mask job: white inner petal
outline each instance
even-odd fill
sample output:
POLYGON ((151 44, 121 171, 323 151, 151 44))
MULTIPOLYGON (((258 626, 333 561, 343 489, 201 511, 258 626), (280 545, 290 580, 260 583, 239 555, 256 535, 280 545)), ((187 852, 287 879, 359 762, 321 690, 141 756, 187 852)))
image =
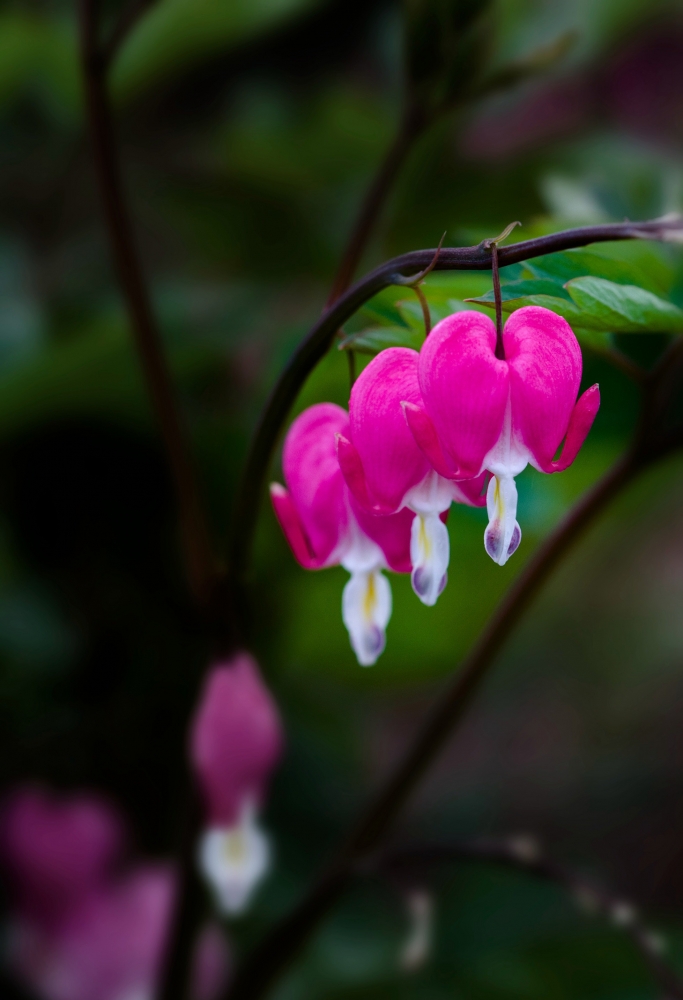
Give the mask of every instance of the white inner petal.
POLYGON ((490 480, 487 491, 487 507, 489 522, 484 537, 486 551, 498 565, 504 565, 517 548, 521 540, 521 530, 516 519, 517 503, 517 489, 514 479, 510 476, 501 476, 495 475, 490 480))
POLYGON ((206 830, 200 840, 198 850, 198 862, 200 870, 213 890, 219 910, 227 915, 237 915, 245 910, 256 887, 270 867, 270 845, 267 837, 257 824, 254 807, 247 803, 242 811, 239 822, 230 827, 213 827, 206 830))
POLYGON ((416 513, 440 513, 448 509, 452 501, 458 494, 457 485, 440 476, 432 469, 420 484, 411 488, 405 495, 402 506, 406 506, 416 513))
POLYGON ((509 395, 502 428, 498 440, 485 457, 482 468, 486 469, 496 476, 501 476, 515 477, 526 467, 532 457, 526 446, 513 433, 511 399, 509 395))
POLYGON ((342 619, 349 633, 351 644, 360 665, 365 666, 373 665, 384 649, 386 640, 385 631, 391 615, 392 607, 391 589, 388 581, 378 568, 366 570, 355 570, 351 572, 351 577, 344 588, 342 599, 342 619))
POLYGON ((414 592, 425 605, 433 606, 447 583, 447 572, 449 561, 449 537, 447 529, 436 512, 425 514, 417 513, 411 526, 411 559, 412 569, 411 580, 414 592))

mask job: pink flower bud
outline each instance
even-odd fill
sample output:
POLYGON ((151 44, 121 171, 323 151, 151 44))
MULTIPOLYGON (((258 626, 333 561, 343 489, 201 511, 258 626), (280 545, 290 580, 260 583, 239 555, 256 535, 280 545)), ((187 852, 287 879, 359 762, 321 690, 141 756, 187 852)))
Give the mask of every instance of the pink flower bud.
POLYGON ((205 800, 209 822, 230 825, 237 820, 246 800, 259 807, 265 797, 270 776, 281 756, 283 748, 283 732, 277 706, 262 680, 255 660, 244 651, 226 662, 209 668, 191 730, 191 756, 205 800))
POLYGON ((384 649, 386 628, 391 614, 391 590, 381 571, 385 567, 401 573, 411 571, 410 546, 412 515, 406 510, 390 516, 379 516, 362 508, 350 494, 341 472, 337 455, 337 442, 349 434, 349 417, 344 410, 330 402, 309 407, 294 421, 287 435, 283 452, 283 468, 287 488, 275 483, 271 487, 272 502, 278 520, 297 560, 305 568, 311 569, 341 564, 352 574, 345 588, 342 601, 342 616, 358 659, 363 666, 373 664, 384 649))
POLYGON ((497 563, 504 564, 520 543, 521 532, 516 520, 517 494, 514 477, 530 463, 541 472, 560 472, 573 462, 590 428, 599 407, 599 387, 593 386, 576 401, 582 370, 580 346, 566 321, 546 308, 528 306, 513 313, 506 322, 503 337, 505 359, 496 358, 496 330, 491 318, 469 310, 449 316, 435 327, 420 351, 419 380, 424 405, 406 408, 406 416, 416 441, 439 474, 458 481, 478 476, 485 470, 493 474, 486 496, 490 522, 485 537, 486 550, 497 563), (563 439, 565 443, 560 459, 553 458, 563 439))
POLYGON ((191 731, 191 756, 206 803, 208 824, 199 846, 199 866, 215 892, 219 906, 225 913, 239 913, 245 908, 254 889, 269 868, 270 856, 268 840, 256 822, 257 813, 265 798, 270 775, 282 755, 283 732, 277 707, 261 678, 256 663, 244 652, 209 670, 191 731))
POLYGON ((358 378, 351 393, 349 436, 339 436, 338 452, 341 469, 354 498, 360 506, 379 514, 392 514, 402 509, 413 511, 411 538, 412 583, 414 591, 425 604, 433 606, 446 583, 449 558, 449 536, 442 517, 453 500, 470 505, 483 505, 484 475, 467 482, 457 484, 435 472, 410 430, 405 410, 420 409, 423 405, 418 379, 419 353, 406 348, 389 348, 374 358, 358 378))

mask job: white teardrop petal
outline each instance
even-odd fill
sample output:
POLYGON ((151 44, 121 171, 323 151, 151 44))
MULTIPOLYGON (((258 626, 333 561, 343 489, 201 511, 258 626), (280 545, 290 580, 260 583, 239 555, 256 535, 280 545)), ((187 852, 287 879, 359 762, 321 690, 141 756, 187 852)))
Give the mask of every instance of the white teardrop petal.
POLYGON ((517 505, 517 490, 514 478, 510 476, 493 476, 489 483, 487 493, 487 507, 489 522, 484 536, 486 552, 501 567, 517 549, 521 540, 521 529, 516 519, 517 505))
POLYGON ((253 808, 245 807, 239 822, 230 827, 211 827, 204 832, 198 846, 198 863, 201 871, 213 891, 218 909, 226 915, 238 915, 246 909, 254 891, 270 867, 270 847, 268 838, 256 822, 253 808))
POLYGON ((414 592, 425 605, 433 606, 446 585, 450 551, 448 530, 436 511, 425 514, 417 514, 413 521, 411 531, 411 557, 412 569, 411 580, 414 592))
POLYGON ((359 571, 353 572, 343 591, 342 602, 342 619, 349 633, 351 644, 360 665, 365 666, 373 665, 384 649, 386 640, 385 631, 391 615, 392 607, 392 598, 389 582, 377 568, 369 571, 359 571))

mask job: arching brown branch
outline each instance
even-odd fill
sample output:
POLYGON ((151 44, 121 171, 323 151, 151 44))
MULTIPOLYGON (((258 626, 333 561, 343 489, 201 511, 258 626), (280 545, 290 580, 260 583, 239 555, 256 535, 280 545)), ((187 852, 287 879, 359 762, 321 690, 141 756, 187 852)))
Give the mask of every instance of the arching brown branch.
POLYGON ((643 919, 637 906, 620 895, 608 890, 598 881, 550 857, 532 837, 489 838, 445 844, 415 845, 381 853, 360 868, 361 873, 377 873, 401 880, 407 877, 422 879, 444 864, 477 862, 502 866, 554 884, 567 892, 584 913, 602 917, 626 934, 642 957, 654 980, 668 998, 683 1000, 683 981, 664 956, 662 939, 643 919))

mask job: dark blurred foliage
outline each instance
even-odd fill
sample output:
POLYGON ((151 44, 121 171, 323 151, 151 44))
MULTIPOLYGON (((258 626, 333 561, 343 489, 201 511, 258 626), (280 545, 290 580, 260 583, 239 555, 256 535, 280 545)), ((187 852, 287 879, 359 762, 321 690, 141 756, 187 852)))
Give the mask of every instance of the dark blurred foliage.
MULTIPOLYGON (((73 6, 63 0, 0 3, 0 766, 3 787, 31 778, 62 788, 93 787, 110 794, 127 811, 139 851, 164 855, 176 846, 189 693, 208 656, 183 583, 170 484, 107 252, 83 122, 73 6)), ((236 480, 258 409, 286 357, 319 313, 364 188, 392 136, 402 104, 400 8, 389 0, 159 0, 130 36, 112 72, 124 168, 145 265, 218 543, 225 543, 236 480)), ((679 717, 683 694, 683 461, 676 459, 646 475, 584 539, 525 619, 460 735, 439 761, 396 834, 399 839, 527 831, 640 900, 670 939, 672 958, 683 968, 683 747, 679 717)), ((427 132, 409 159, 363 266, 410 249, 435 245, 445 228, 450 244, 474 242, 521 218, 528 232, 584 221, 650 217, 683 207, 683 18, 679 5, 655 0, 499 0, 491 9, 490 59, 500 67, 574 31, 576 44, 547 74, 453 112, 427 132)), ((240 949, 293 901, 365 796, 390 765, 533 547, 623 446, 636 416, 635 390, 621 375, 587 352, 584 383, 600 380, 604 404, 588 443, 571 471, 552 478, 527 470, 519 480, 523 546, 503 570, 483 554, 483 512, 452 510, 450 582, 436 609, 419 606, 406 579, 396 577, 387 652, 371 671, 356 666, 339 616, 343 570, 306 574, 296 566, 263 502, 253 594, 253 645, 285 714, 289 748, 267 812, 278 862, 252 913, 232 929, 240 949)), ((390 887, 364 882, 340 904, 277 995, 286 998, 641 1000, 656 995, 642 966, 618 932, 582 916, 556 890, 498 871, 464 868, 439 877, 435 959, 413 978, 398 972, 396 957, 406 927, 402 901, 390 887)), ((310 380, 299 403, 348 399, 346 360, 334 350, 310 380)), ((683 305, 683 262, 677 253, 647 247, 640 260, 683 305)), ((623 336, 625 350, 649 364, 662 342, 623 336)))

